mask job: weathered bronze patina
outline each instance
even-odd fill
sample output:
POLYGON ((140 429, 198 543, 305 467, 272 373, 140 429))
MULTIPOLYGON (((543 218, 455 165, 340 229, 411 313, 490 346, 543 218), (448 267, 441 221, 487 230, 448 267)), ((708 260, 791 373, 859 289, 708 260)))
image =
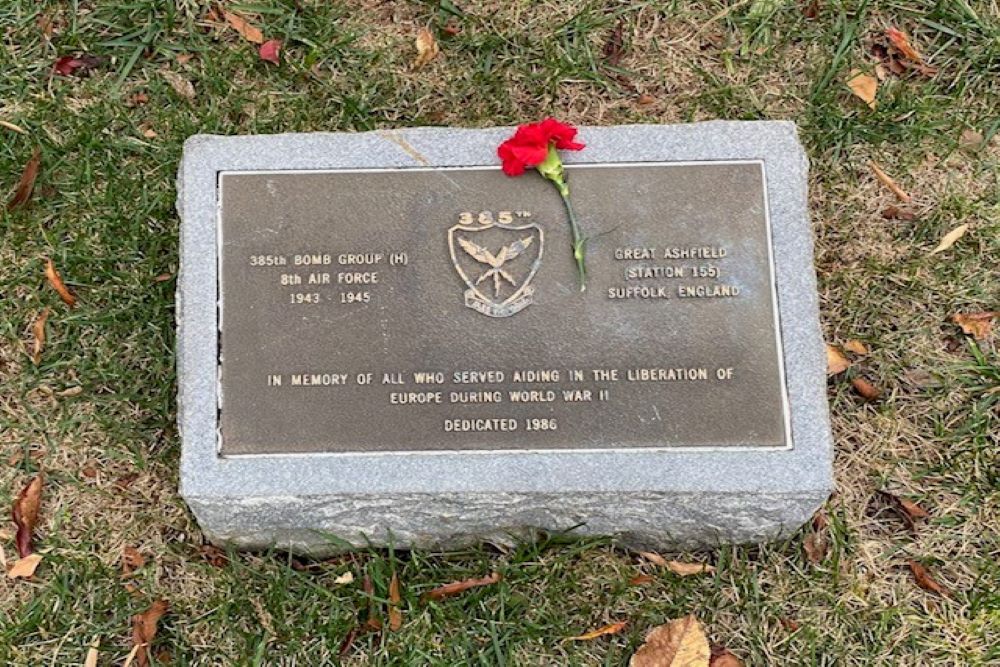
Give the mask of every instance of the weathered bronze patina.
POLYGON ((220 175, 221 451, 224 455, 317 452, 676 447, 784 447, 789 444, 762 166, 756 162, 570 166, 574 203, 589 241, 587 291, 580 294, 561 201, 540 178, 507 179, 494 168, 305 172, 227 173, 220 175))

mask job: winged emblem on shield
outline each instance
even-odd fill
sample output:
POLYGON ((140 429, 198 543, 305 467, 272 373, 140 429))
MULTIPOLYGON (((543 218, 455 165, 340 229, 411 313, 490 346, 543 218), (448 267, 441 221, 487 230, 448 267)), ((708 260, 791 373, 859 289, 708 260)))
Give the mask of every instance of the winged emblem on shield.
POLYGON ((532 303, 535 289, 530 282, 539 268, 543 252, 543 230, 538 224, 510 224, 491 221, 481 225, 456 224, 448 230, 449 249, 455 269, 468 288, 464 294, 466 306, 490 317, 508 317, 517 313, 532 303))

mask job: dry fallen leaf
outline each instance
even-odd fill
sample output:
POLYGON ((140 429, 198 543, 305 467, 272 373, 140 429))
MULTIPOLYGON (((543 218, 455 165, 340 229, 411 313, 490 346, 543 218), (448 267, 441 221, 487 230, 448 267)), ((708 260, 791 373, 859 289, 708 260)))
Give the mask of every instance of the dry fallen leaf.
POLYGON ((933 249, 929 254, 934 255, 949 249, 961 238, 966 234, 969 229, 969 224, 962 224, 947 233, 942 239, 938 246, 933 249))
POLYGON ((656 103, 656 97, 646 93, 642 93, 644 94, 640 94, 636 101, 639 106, 647 106, 656 103))
POLYGON ((809 561, 815 565, 823 561, 828 550, 828 544, 825 536, 817 532, 813 532, 806 536, 803 542, 803 549, 809 561))
POLYGON ((847 81, 847 85, 854 95, 866 103, 873 110, 877 107, 876 96, 878 84, 876 78, 867 74, 855 71, 851 73, 851 78, 847 81))
POLYGON ((911 196, 902 189, 877 163, 873 161, 869 161, 869 165, 877 179, 891 191, 902 202, 907 203, 911 201, 911 196))
POLYGON ((14 579, 19 578, 28 578, 32 577, 43 557, 39 554, 34 553, 21 558, 15 562, 7 573, 8 578, 14 579))
POLYGON ((81 75, 85 74, 101 63, 101 58, 88 54, 84 54, 77 57, 71 56, 64 56, 57 59, 53 67, 54 71, 62 76, 81 75))
POLYGON ((126 545, 123 550, 122 563, 123 578, 129 577, 136 570, 140 569, 145 565, 146 561, 145 557, 134 547, 130 545, 126 545))
POLYGON ((668 567, 668 561, 660 554, 653 552, 639 552, 638 554, 641 558, 661 567, 668 567))
POLYGON ((12 517, 17 529, 15 540, 19 557, 24 558, 33 553, 32 540, 32 535, 38 516, 40 505, 43 482, 43 476, 40 472, 24 487, 14 502, 12 510, 12 517))
POLYGON ((837 375, 847 370, 851 364, 850 360, 836 347, 826 343, 826 349, 828 368, 828 376, 837 375))
POLYGON ((646 635, 645 642, 630 659, 629 667, 708 667, 711 653, 709 645, 699 622, 692 614, 683 618, 674 620, 653 629, 646 635))
POLYGON ((916 503, 909 500, 888 492, 880 490, 877 495, 899 516, 906 522, 909 529, 915 533, 917 520, 929 518, 930 514, 916 503))
POLYGON ((985 340, 991 334, 994 318, 1000 316, 1000 311, 984 311, 982 312, 957 313, 952 316, 951 320, 960 327, 964 334, 973 336, 976 340, 985 340))
POLYGON ((100 647, 99 637, 95 637, 92 641, 88 649, 83 667, 97 667, 99 656, 99 645, 100 647))
POLYGON ((736 656, 724 648, 720 647, 716 650, 713 649, 710 663, 710 667, 743 667, 743 662, 736 656))
POLYGON ((420 29, 415 40, 417 55, 412 64, 413 69, 418 69, 426 65, 436 58, 440 51, 438 44, 433 34, 429 28, 425 26, 420 29))
POLYGON ((366 620, 364 626, 365 631, 379 631, 382 627, 382 621, 377 617, 375 606, 373 603, 374 595, 374 586, 370 577, 366 574, 363 579, 362 585, 365 596, 367 609, 366 620))
POLYGON ((916 215, 914 212, 902 209, 894 205, 890 205, 883 210, 881 214, 884 219, 895 219, 899 220, 912 221, 916 219, 916 215))
POLYGON ((844 348, 848 351, 856 355, 862 356, 868 354, 868 349, 862 341, 855 339, 851 339, 844 344, 844 348))
POLYGON ((494 584, 501 580, 501 574, 494 572, 484 577, 468 579, 443 585, 424 593, 422 599, 426 600, 429 599, 438 600, 461 593, 467 590, 478 587, 494 584))
POLYGON ((240 15, 233 12, 225 11, 223 14, 226 22, 245 39, 250 42, 256 44, 262 44, 264 40, 262 31, 250 23, 240 15))
POLYGON ((352 572, 348 571, 334 579, 334 584, 339 585, 344 585, 352 583, 354 580, 354 576, 352 572))
POLYGON ((911 44, 907 35, 893 26, 886 29, 885 33, 891 45, 904 57, 916 63, 923 63, 923 58, 911 44))
POLYGON ((148 95, 144 92, 139 92, 135 93, 128 97, 125 102, 126 106, 131 108, 144 105, 149 101, 148 95))
POLYGON ((265 61, 276 65, 280 64, 280 52, 282 45, 282 41, 280 40, 272 39, 265 42, 259 47, 258 52, 260 58, 265 61))
POLYGON ((37 366, 41 360, 41 354, 44 348, 46 336, 46 329, 45 331, 46 322, 50 313, 50 308, 46 307, 38 316, 32 326, 33 340, 31 356, 32 363, 37 366))
POLYGON ((69 290, 63 281, 53 262, 50 258, 46 258, 45 275, 51 287, 57 292, 61 299, 67 306, 71 307, 75 306, 77 299, 73 293, 69 290))
POLYGON ((132 617, 132 640, 134 648, 136 664, 140 667, 148 667, 150 660, 150 646, 155 637, 157 630, 157 624, 161 617, 167 612, 169 607, 167 602, 163 600, 156 600, 147 610, 132 617))
POLYGON ((603 46, 603 53, 604 61, 609 65, 615 67, 619 65, 622 58, 625 54, 625 46, 623 37, 623 33, 625 25, 624 21, 619 21, 612 31, 608 39, 603 46))
POLYGON ((870 382, 864 378, 860 377, 854 377, 851 382, 855 390, 865 399, 871 401, 877 400, 881 395, 881 391, 870 382))
POLYGON ((782 617, 778 619, 783 628, 791 632, 795 632, 799 630, 800 626, 798 622, 793 619, 786 617, 782 617))
POLYGON ((32 155, 24 169, 14 193, 6 205, 6 209, 10 211, 28 202, 32 194, 39 171, 41 157, 40 148, 36 147, 32 155))
POLYGON ((975 130, 967 128, 961 133, 959 143, 961 147, 972 150, 976 150, 982 147, 984 139, 982 134, 975 130))
POLYGON ((399 630, 402 624, 402 613, 400 609, 401 599, 398 577, 394 571, 390 580, 389 591, 389 627, 390 631, 394 632, 399 630))
POLYGON ((928 570, 921 564, 911 559, 906 562, 911 571, 918 586, 922 589, 937 593, 946 597, 950 594, 947 588, 935 580, 928 570))
POLYGON ((161 73, 175 92, 183 98, 189 101, 193 101, 196 95, 192 82, 184 77, 180 74, 169 70, 163 70, 161 73))
POLYGON ((224 567, 228 565, 228 558, 223 550, 213 545, 205 544, 200 547, 199 550, 200 555, 211 565, 215 567, 224 567))
POLYGON ((828 520, 824 511, 820 510, 813 517, 811 524, 812 531, 806 537, 803 542, 803 549, 809 561, 815 564, 820 563, 825 557, 827 553, 829 545, 827 537, 828 520))
POLYGON ((716 570, 712 565, 701 563, 690 563, 672 560, 667 563, 668 569, 675 574, 682 576, 688 576, 700 574, 712 573, 716 570))
POLYGON ((600 628, 588 632, 581 635, 566 638, 564 641, 585 641, 594 639, 603 636, 617 634, 621 632, 627 625, 628 621, 621 621, 606 625, 600 628))
POLYGON ((654 581, 654 577, 650 575, 646 574, 639 574, 629 579, 629 585, 637 586, 646 584, 650 583, 654 581))

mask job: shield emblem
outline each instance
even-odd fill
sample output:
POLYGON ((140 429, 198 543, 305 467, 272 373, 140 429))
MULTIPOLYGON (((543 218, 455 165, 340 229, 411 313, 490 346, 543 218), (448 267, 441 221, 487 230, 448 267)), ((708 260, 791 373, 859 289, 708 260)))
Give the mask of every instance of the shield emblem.
POLYGON ((465 293, 466 306, 492 317, 508 317, 522 310, 533 302, 534 287, 529 284, 540 266, 543 252, 543 231, 538 224, 510 224, 492 222, 481 226, 457 224, 448 230, 449 249, 455 269, 468 288, 465 293))

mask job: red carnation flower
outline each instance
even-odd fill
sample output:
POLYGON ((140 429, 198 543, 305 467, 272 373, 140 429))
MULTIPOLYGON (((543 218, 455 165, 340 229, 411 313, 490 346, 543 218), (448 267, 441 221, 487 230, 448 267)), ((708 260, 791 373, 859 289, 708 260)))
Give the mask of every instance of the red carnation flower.
POLYGON ((510 176, 522 175, 527 167, 534 167, 545 161, 548 156, 550 145, 557 149, 572 150, 580 150, 584 148, 584 144, 573 141, 577 133, 576 128, 550 117, 538 123, 520 125, 513 136, 498 147, 498 154, 501 159, 503 171, 510 176))
POLYGON ((538 123, 519 125, 513 136, 499 145, 497 151, 502 163, 502 170, 509 176, 520 176, 529 167, 534 167, 545 178, 553 182, 563 200, 569 219, 573 242, 572 249, 578 270, 581 291, 585 289, 585 252, 587 240, 582 234, 569 198, 569 189, 566 183, 563 166, 557 150, 582 150, 585 144, 574 141, 578 129, 550 117, 538 123))

